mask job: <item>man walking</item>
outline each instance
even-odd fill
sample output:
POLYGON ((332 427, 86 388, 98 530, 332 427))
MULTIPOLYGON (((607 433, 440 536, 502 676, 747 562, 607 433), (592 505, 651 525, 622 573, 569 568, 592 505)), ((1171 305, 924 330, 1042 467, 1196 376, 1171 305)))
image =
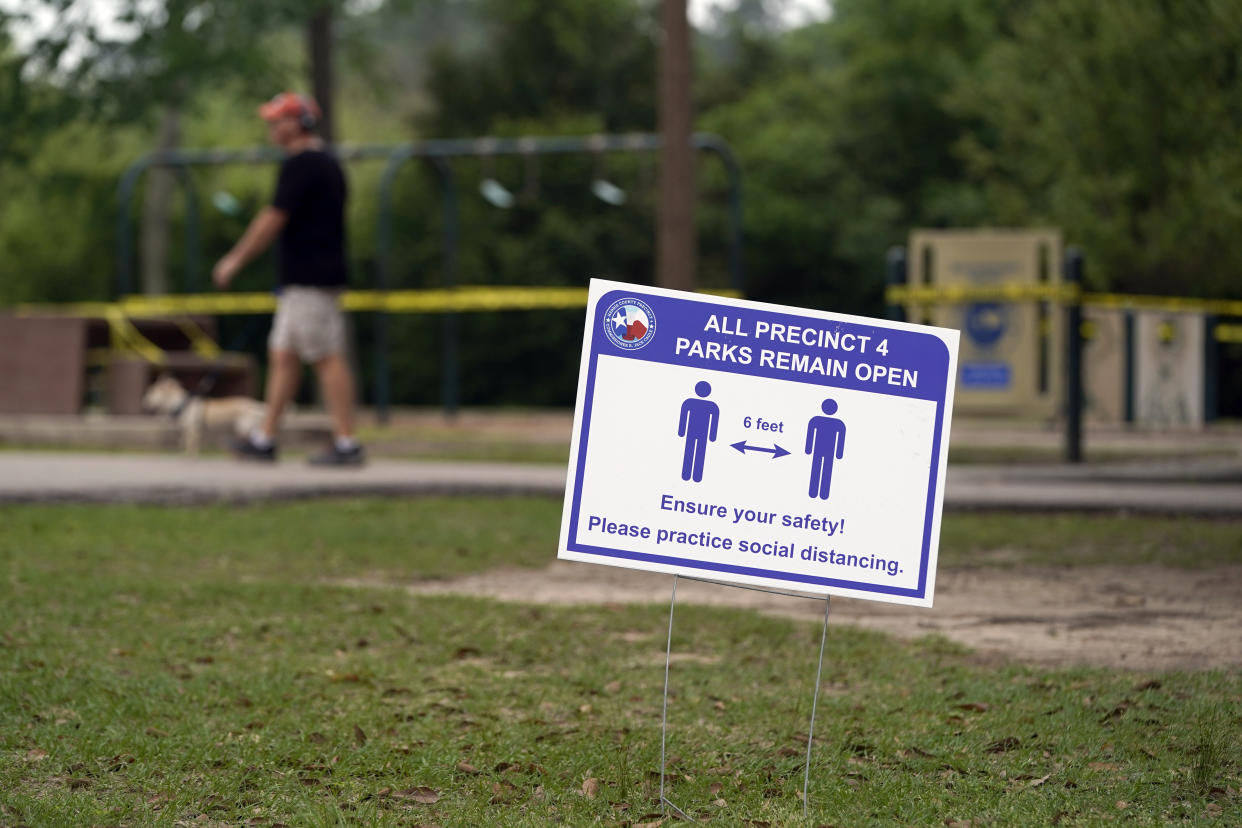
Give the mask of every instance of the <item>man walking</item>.
POLYGON ((271 461, 276 459, 276 436, 282 412, 296 394, 303 362, 312 364, 333 423, 333 443, 326 453, 310 458, 316 465, 362 465, 365 453, 354 437, 354 382, 345 353, 345 323, 338 298, 347 281, 344 212, 347 189, 342 167, 314 131, 321 115, 318 105, 308 96, 285 92, 259 108, 259 114, 268 124, 269 140, 285 152, 272 202, 254 218, 240 240, 215 266, 212 279, 218 288, 226 289, 237 273, 275 241, 278 255, 279 297, 269 341, 269 368, 266 386, 266 417, 262 424, 234 446, 240 457, 271 461))

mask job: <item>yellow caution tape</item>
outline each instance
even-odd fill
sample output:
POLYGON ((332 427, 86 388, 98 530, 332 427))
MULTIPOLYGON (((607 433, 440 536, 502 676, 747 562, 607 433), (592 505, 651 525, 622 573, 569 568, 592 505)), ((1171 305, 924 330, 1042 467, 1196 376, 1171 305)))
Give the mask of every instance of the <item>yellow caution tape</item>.
POLYGON ((1013 301, 1070 301, 1078 295, 1078 290, 1073 285, 1030 283, 1010 283, 995 285, 979 285, 959 284, 939 286, 890 286, 886 291, 886 301, 891 304, 955 304, 990 300, 1013 301))
POLYGON ((114 307, 107 310, 105 317, 111 329, 114 348, 119 351, 132 353, 154 364, 160 364, 164 362, 164 351, 157 346, 140 333, 130 320, 120 309, 114 307))
POLYGON ((886 302, 893 304, 931 305, 936 304, 958 304, 986 301, 1052 301, 1066 303, 1079 299, 1084 306, 1133 310, 1147 310, 1173 312, 1195 312, 1226 316, 1242 316, 1242 300, 1222 300, 1159 296, 1104 293, 1082 293, 1074 285, 1060 284, 1055 285, 1034 283, 1028 284, 917 286, 890 286, 885 293, 886 302))
MULTIPOLYGON (((56 304, 24 304, 16 307, 19 314, 103 318, 110 326, 115 351, 138 356, 156 364, 164 363, 164 352, 139 332, 130 320, 155 317, 172 317, 187 337, 194 351, 205 358, 220 358, 221 349, 188 315, 268 314, 276 310, 277 296, 271 293, 221 293, 205 294, 149 296, 129 296, 116 303, 92 302, 56 304)), ((466 286, 452 289, 377 291, 347 291, 341 294, 342 308, 347 311, 379 311, 397 313, 435 313, 575 308, 586 306, 588 289, 568 287, 466 286)), ((699 292, 727 297, 740 297, 740 291, 728 289, 712 289, 699 292)))
POLYGON ((1242 343, 1242 325, 1231 325, 1219 324, 1215 326, 1215 337, 1217 341, 1227 343, 1242 343))
POLYGON ((178 317, 173 321, 187 338, 193 351, 198 355, 207 359, 216 359, 222 354, 219 345, 190 317, 178 317))
MULTIPOLYGON (((572 308, 585 306, 588 294, 587 289, 570 287, 467 286, 449 289, 374 291, 345 291, 341 297, 342 307, 348 311, 381 311, 399 313, 431 313, 572 308)), ((116 303, 84 303, 57 305, 22 305, 18 307, 20 313, 103 317, 117 311, 130 318, 208 314, 214 315, 271 313, 275 311, 277 297, 270 293, 221 293, 159 296, 129 296, 116 303)), ((741 292, 727 289, 701 291, 725 297, 739 297, 741 292)))
POLYGON ((1172 312, 1194 312, 1226 316, 1242 316, 1242 300, 1220 300, 1142 295, 1088 293, 1083 295, 1083 304, 1088 306, 1134 310, 1148 310, 1172 312))

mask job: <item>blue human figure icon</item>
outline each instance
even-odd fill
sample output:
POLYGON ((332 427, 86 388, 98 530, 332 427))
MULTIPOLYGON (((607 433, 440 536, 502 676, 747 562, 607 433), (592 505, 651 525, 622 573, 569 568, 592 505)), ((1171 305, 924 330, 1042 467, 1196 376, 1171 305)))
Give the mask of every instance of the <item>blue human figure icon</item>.
POLYGON ((804 453, 811 456, 811 470, 809 488, 809 497, 828 500, 834 461, 843 458, 846 429, 844 422, 832 416, 838 409, 837 403, 831 399, 825 399, 820 407, 825 416, 814 416, 808 423, 804 453))
POLYGON ((720 414, 718 404, 706 399, 711 394, 711 385, 706 381, 699 381, 694 388, 698 398, 689 398, 684 401, 681 408, 678 431, 678 436, 685 438, 685 447, 681 476, 684 481, 702 482, 707 443, 716 441, 720 414))

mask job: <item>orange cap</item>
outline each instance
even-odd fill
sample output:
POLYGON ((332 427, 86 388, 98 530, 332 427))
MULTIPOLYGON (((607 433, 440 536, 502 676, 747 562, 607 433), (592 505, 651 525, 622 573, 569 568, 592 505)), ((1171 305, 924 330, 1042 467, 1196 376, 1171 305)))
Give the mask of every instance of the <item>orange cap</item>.
POLYGON ((322 115, 320 107, 313 98, 309 96, 287 91, 279 94, 258 108, 258 114, 265 120, 270 122, 289 117, 299 120, 304 128, 311 129, 318 123, 322 115))

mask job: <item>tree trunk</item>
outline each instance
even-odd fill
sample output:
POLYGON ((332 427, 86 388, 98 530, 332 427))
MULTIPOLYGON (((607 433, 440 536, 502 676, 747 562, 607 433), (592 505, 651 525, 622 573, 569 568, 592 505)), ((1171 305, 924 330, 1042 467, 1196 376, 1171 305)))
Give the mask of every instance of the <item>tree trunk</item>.
POLYGON ((695 186, 694 153, 690 145, 693 118, 691 95, 691 60, 690 33, 685 0, 663 0, 662 15, 664 38, 661 54, 660 81, 660 132, 662 136, 660 198, 657 232, 657 277, 659 286, 685 290, 693 290, 696 261, 696 237, 694 215, 695 186))
MULTIPOLYGON (((140 232, 141 278, 142 294, 153 295, 168 294, 170 287, 168 261, 170 246, 171 209, 175 186, 175 175, 168 167, 152 167, 147 174, 140 232)), ((164 109, 157 136, 156 151, 175 150, 180 144, 180 109, 174 104, 168 104, 164 109)))
POLYGON ((334 86, 332 20, 332 7, 326 4, 321 6, 315 11, 308 24, 307 37, 312 93, 321 108, 322 116, 318 130, 321 137, 330 144, 337 140, 334 117, 334 86))

